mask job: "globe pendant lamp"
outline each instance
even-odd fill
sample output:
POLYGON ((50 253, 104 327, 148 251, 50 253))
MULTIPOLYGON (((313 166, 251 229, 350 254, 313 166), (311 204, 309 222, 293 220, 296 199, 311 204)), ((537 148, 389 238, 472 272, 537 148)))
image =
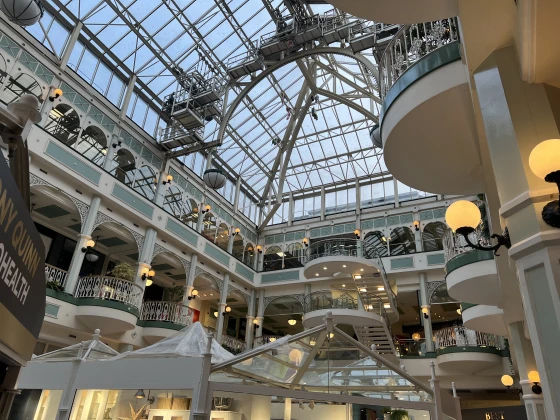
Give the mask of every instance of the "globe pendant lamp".
MULTIPOLYGON (((529 166, 532 172, 538 177, 548 182, 556 185, 560 192, 560 172, 559 167, 560 165, 558 160, 560 156, 560 139, 549 139, 538 144, 531 152, 529 158, 529 166)), ((545 205, 542 211, 542 219, 549 225, 556 228, 560 228, 560 213, 559 200, 553 200, 545 205)))
POLYGON ((215 190, 222 188, 225 184, 226 178, 221 169, 212 168, 205 171, 203 175, 203 179, 206 185, 207 186, 215 190))
POLYGON ((0 8, 10 21, 20 26, 29 26, 35 24, 43 17, 44 11, 42 4, 39 0, 3 0, 0 4, 0 8))

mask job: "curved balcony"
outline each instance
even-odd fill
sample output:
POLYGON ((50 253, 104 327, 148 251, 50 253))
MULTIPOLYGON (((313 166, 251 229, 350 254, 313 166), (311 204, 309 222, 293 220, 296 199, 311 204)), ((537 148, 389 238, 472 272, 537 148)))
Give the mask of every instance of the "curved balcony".
MULTIPOLYGON (((450 296, 459 301, 487 305, 501 305, 501 298, 502 294, 493 253, 488 251, 475 250, 467 245, 463 237, 448 230, 444 238, 446 277, 447 288, 450 296)), ((480 228, 469 236, 472 243, 487 242, 484 238, 490 235, 484 235, 480 228)))
POLYGON ((63 290, 64 286, 66 283, 68 276, 68 272, 66 271, 48 264, 45 264, 45 275, 47 286, 55 290, 63 290))
POLYGON ((467 71, 461 60, 458 19, 452 18, 403 26, 387 46, 381 60, 381 93, 383 100, 381 131, 385 160, 388 170, 403 183, 419 190, 442 194, 476 194, 485 190, 477 144, 478 140, 467 71), (437 165, 426 164, 433 161, 437 156, 437 165), (414 149, 414 153, 404 152, 414 149))
POLYGON ((499 336, 469 329, 464 326, 455 326, 439 330, 434 333, 437 355, 437 362, 439 367, 446 370, 464 373, 476 373, 487 369, 501 363, 501 340, 499 336))
POLYGON ((143 289, 132 282, 112 277, 102 276, 79 277, 74 295, 78 300, 77 317, 92 330, 99 328, 107 334, 122 332, 134 329, 137 321, 142 303, 143 289))
POLYGON ((495 306, 489 305, 482 305, 466 303, 462 302, 461 305, 461 315, 463 320, 463 324, 468 328, 490 334, 494 334, 502 336, 506 336, 508 334, 508 330, 503 310, 495 306))
POLYGON ((167 337, 171 336, 177 331, 192 324, 194 312, 192 309, 180 302, 154 301, 143 302, 140 318, 137 325, 144 327, 143 336, 148 342, 153 343, 167 337))

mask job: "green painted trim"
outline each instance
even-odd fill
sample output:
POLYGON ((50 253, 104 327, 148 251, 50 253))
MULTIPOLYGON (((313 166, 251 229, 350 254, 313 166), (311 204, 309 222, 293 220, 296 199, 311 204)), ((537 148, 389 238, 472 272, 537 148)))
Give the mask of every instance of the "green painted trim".
POLYGON ((68 293, 62 292, 57 292, 51 289, 47 288, 46 292, 47 296, 72 304, 76 306, 96 306, 110 308, 120 310, 132 314, 137 317, 139 317, 139 310, 132 306, 121 302, 101 299, 89 298, 76 298, 68 293))
POLYGON ((160 328, 169 329, 177 331, 179 331, 185 328, 186 326, 170 322, 160 321, 150 321, 138 320, 137 325, 144 328, 160 328))
POLYGON ((437 354, 438 356, 446 354, 459 353, 484 353, 495 354, 501 357, 501 352, 498 348, 491 347, 463 346, 465 347, 448 347, 441 349, 437 349, 437 354))
POLYGON ((166 229, 173 233, 182 239, 195 246, 197 245, 199 234, 190 231, 171 217, 168 217, 166 225, 166 229))
POLYGON ((60 307, 60 306, 55 305, 48 302, 46 304, 45 311, 45 315, 50 317, 57 318, 60 307))
POLYGON ((96 185, 99 185, 101 176, 101 172, 95 170, 59 145, 50 140, 46 148, 44 153, 68 168, 96 185))
POLYGON ((436 358, 437 356, 436 352, 429 352, 422 356, 417 355, 419 356, 410 355, 400 356, 400 359, 427 359, 436 358))
POLYGON ((473 307, 478 306, 478 304, 474 304, 463 302, 462 301, 460 305, 461 307, 461 312, 465 312, 464 311, 473 307))
POLYGON ((487 251, 474 250, 459 254, 447 261, 446 266, 446 274, 449 275, 452 271, 470 264, 486 261, 495 259, 492 251, 487 251))
POLYGON ((438 253, 440 254, 435 254, 427 255, 427 264, 430 265, 441 265, 445 264, 445 258, 444 253, 438 253))
POLYGON ((154 207, 152 207, 132 193, 124 188, 118 183, 113 183, 113 190, 111 195, 128 205, 132 208, 138 211, 146 216, 151 219, 153 216, 154 207))
POLYGON ((243 264, 239 262, 237 262, 235 272, 239 274, 248 280, 252 282, 254 281, 254 274, 255 274, 252 270, 248 268, 243 264))
POLYGON ((227 266, 229 266, 230 257, 229 254, 224 254, 221 250, 216 247, 213 246, 210 242, 206 242, 205 246, 204 253, 214 258, 219 262, 227 266))
POLYGON ((399 258, 391 259, 390 262, 390 266, 391 270, 407 268, 413 268, 414 266, 414 258, 412 257, 406 257, 404 258, 399 258))
POLYGON ((300 280, 300 269, 294 270, 279 270, 272 273, 266 274, 261 274, 261 283, 269 283, 285 281, 296 280, 300 280))
POLYGON ((384 99, 380 116, 380 121, 381 131, 384 116, 398 97, 403 92, 423 77, 439 68, 455 61, 461 60, 460 47, 460 42, 456 41, 439 48, 425 56, 409 68, 404 73, 391 88, 384 99))

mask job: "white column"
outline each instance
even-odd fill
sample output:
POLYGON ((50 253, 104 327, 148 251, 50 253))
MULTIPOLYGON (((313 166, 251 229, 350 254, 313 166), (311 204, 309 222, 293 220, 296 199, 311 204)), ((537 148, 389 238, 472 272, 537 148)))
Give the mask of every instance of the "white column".
POLYGON ((69 39, 67 43, 63 54, 60 60, 60 68, 63 72, 65 71, 70 57, 73 51, 75 45, 77 41, 83 26, 83 21, 77 21, 72 31, 69 39))
MULTIPOLYGON (((245 337, 246 344, 248 349, 252 348, 253 342, 253 338, 255 326, 253 322, 255 319, 255 309, 256 293, 255 289, 251 289, 251 297, 248 306, 247 321, 245 337)), ((256 329, 260 329, 260 327, 256 329)))
POLYGON ((271 420, 271 397, 267 396, 252 395, 251 414, 250 420, 271 420))
MULTIPOLYGON (((162 184, 167 181, 167 170, 164 171, 161 171, 158 177, 158 182, 154 194, 154 203, 159 206, 163 206, 165 196, 167 189, 168 184, 162 184)), ((169 167, 167 161, 163 168, 169 167)))
POLYGON ((292 404, 292 400, 293 399, 285 397, 284 408, 284 420, 291 420, 291 412, 292 404))
POLYGON ((220 296, 220 301, 218 309, 218 316, 217 335, 216 339, 220 344, 222 341, 222 337, 224 329, 224 323, 226 316, 223 315, 227 306, 227 297, 229 285, 229 273, 225 273, 224 278, 223 287, 220 296))
POLYGON ((292 226, 293 225, 294 213, 294 200, 293 195, 290 191, 289 195, 288 208, 288 220, 287 224, 288 226, 292 226))
POLYGON ((398 188, 398 182, 396 178, 393 178, 394 194, 395 199, 395 203, 394 204, 396 208, 401 206, 400 205, 399 195, 398 188))
POLYGON ((235 236, 234 235, 235 226, 231 226, 230 228, 229 226, 229 235, 228 239, 227 252, 231 254, 232 254, 234 240, 235 236))
POLYGON ((237 214, 238 212, 239 199, 241 186, 241 177, 238 177, 236 181, 236 185, 234 199, 233 208, 234 214, 237 214))
POLYGON ((421 272, 419 275, 421 307, 423 308, 427 308, 428 312, 428 318, 426 319, 422 314, 420 315, 423 323, 426 346, 426 352, 434 352, 434 344, 432 339, 433 335, 432 330, 432 323, 430 310, 430 306, 427 283, 427 278, 426 273, 421 272))
POLYGON ((119 116, 121 120, 125 119, 133 92, 137 76, 134 73, 129 80, 122 104, 121 111, 119 116))
POLYGON ((258 303, 257 316, 256 318, 259 323, 260 327, 256 331, 255 337, 261 337, 262 335, 263 330, 264 310, 264 296, 265 292, 263 288, 258 291, 258 303))
POLYGON ((207 336, 207 345, 204 354, 203 352, 202 372, 198 386, 193 390, 192 407, 190 413, 190 420, 206 420, 210 419, 212 395, 209 394, 209 381, 211 366, 211 361, 212 355, 211 351, 212 339, 212 335, 210 332, 207 336))
POLYGON ((199 233, 201 233, 203 229, 202 230, 203 225, 204 215, 206 215, 201 212, 204 210, 204 202, 198 204, 198 215, 196 231, 199 233))
POLYGON ((442 408, 441 391, 439 382, 436 378, 435 371, 435 362, 432 360, 430 363, 431 374, 430 385, 433 391, 433 396, 432 400, 434 405, 434 409, 433 412, 434 416, 433 420, 444 420, 444 417, 442 408))
POLYGON ((187 299, 191 294, 191 293, 194 288, 194 284, 198 254, 194 253, 191 256, 190 264, 189 268, 189 272, 187 273, 186 290, 183 300, 183 304, 189 306, 191 301, 187 299))
POLYGON ((324 186, 321 186, 321 220, 325 220, 326 208, 325 209, 326 203, 325 190, 324 186))
POLYGON ((546 420, 543 394, 538 395, 533 393, 531 389, 533 385, 528 378, 528 373, 532 371, 538 371, 531 342, 524 336, 523 325, 520 321, 509 325, 510 337, 510 341, 515 357, 517 364, 520 382, 523 393, 522 399, 525 405, 527 413, 527 418, 537 420, 546 420))
POLYGON ((81 232, 78 236, 78 240, 71 261, 68 271, 68 277, 65 286, 65 291, 68 293, 73 294, 77 283, 80 271, 85 255, 82 249, 86 244, 88 240, 92 239, 90 235, 91 235, 101 201, 101 196, 94 195, 90 204, 89 211, 81 228, 81 232))

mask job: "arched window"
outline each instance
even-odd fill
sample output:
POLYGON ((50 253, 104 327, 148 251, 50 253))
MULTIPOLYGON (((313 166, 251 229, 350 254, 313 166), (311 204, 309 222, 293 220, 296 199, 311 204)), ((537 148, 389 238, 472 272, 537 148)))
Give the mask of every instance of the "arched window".
POLYGON ((7 74, 7 67, 5 59, 0 55, 0 84, 2 84, 7 74))
POLYGON ((207 212, 204 216, 203 223, 202 231, 202 235, 212 242, 214 242, 216 237, 216 220, 212 213, 207 212))
POLYGON ((364 242, 363 240, 364 248, 364 256, 367 258, 373 258, 377 256, 383 257, 387 256, 388 252, 386 240, 383 235, 381 231, 376 231, 372 232, 368 232, 364 237, 364 242))
POLYGON ((226 251, 227 251, 228 244, 229 240, 229 230, 227 225, 223 223, 221 223, 218 228, 216 238, 216 244, 222 249, 226 251))
POLYGON ((416 252, 416 246, 414 234, 410 228, 406 227, 397 227, 391 231, 390 244, 390 255, 400 255, 414 253, 416 252))
POLYGON ((199 216, 197 204, 194 200, 190 199, 186 199, 184 203, 185 214, 182 217, 182 221, 196 231, 199 216))
POLYGON ((154 199, 155 193, 156 184, 157 176, 154 170, 149 166, 144 165, 140 169, 136 169, 134 185, 133 188, 142 195, 147 198, 151 201, 154 199))
POLYGON ((423 250, 428 252, 431 251, 443 250, 443 240, 448 228, 445 223, 441 222, 431 222, 424 226, 422 233, 423 250))
POLYGON ((305 251, 304 246, 300 243, 293 243, 288 245, 284 254, 284 268, 291 268, 302 267, 305 263, 305 251))
POLYGON ((243 240, 242 236, 239 234, 234 236, 234 240, 233 244, 232 253, 233 256, 240 261, 242 261, 244 252, 244 247, 243 240))
POLYGON ((249 243, 245 246, 244 251, 243 262, 247 265, 251 267, 253 267, 255 259, 255 251, 254 247, 252 243, 249 243))
POLYGON ((268 271, 279 270, 283 268, 283 260, 284 254, 279 246, 272 246, 267 249, 264 256, 263 271, 268 271))
POLYGON ((100 166, 103 164, 104 156, 108 153, 107 146, 107 138, 103 131, 99 128, 94 126, 90 126, 83 130, 82 134, 76 148, 78 152, 91 161, 100 166))
POLYGON ((49 112, 49 120, 45 126, 45 130, 62 142, 69 146, 73 146, 76 142, 80 129, 80 119, 78 114, 71 106, 64 104, 59 104, 49 112))
POLYGON ((20 73, 15 76, 10 77, 3 92, 0 96, 0 100, 5 104, 8 104, 17 100, 24 94, 31 94, 37 97, 42 102, 42 88, 35 78, 26 73, 20 73))
POLYGON ((171 214, 175 217, 180 219, 184 216, 185 212, 184 204, 182 198, 182 192, 176 185, 171 185, 165 193, 163 206, 166 211, 171 214))
MULTIPOLYGON (((134 181, 135 168, 135 159, 132 153, 126 149, 120 148, 114 157, 110 173, 123 183, 131 187, 134 181)), ((108 151, 108 153, 113 153, 112 151, 108 151)))

